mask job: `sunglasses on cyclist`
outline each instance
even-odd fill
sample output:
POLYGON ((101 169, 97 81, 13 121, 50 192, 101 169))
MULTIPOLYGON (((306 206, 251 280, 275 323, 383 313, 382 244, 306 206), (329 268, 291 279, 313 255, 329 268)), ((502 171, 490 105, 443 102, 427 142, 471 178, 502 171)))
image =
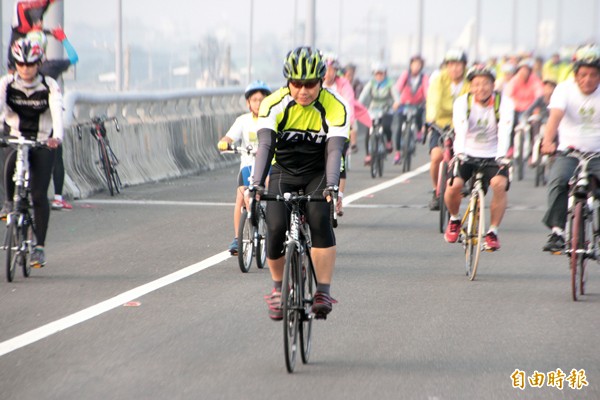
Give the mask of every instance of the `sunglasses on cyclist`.
POLYGON ((16 62, 16 65, 20 67, 30 67, 38 64, 37 63, 37 62, 30 63, 20 62, 16 62))
POLYGON ((300 88, 304 87, 308 89, 312 89, 315 87, 319 84, 320 80, 316 79, 315 80, 299 81, 290 80, 289 83, 292 86, 297 89, 302 89, 300 88))

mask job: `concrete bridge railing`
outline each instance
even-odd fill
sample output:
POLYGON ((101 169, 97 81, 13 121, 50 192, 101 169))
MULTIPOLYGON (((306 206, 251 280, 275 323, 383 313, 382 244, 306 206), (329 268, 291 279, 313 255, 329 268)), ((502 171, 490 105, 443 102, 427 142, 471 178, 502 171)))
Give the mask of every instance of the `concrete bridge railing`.
POLYGON ((100 167, 96 142, 86 129, 81 130, 81 141, 76 125, 88 121, 94 116, 105 115, 118 118, 120 129, 118 133, 112 123, 106 123, 107 133, 111 146, 119 159, 118 172, 125 186, 163 180, 193 174, 236 162, 236 157, 224 157, 217 152, 216 144, 219 138, 225 134, 237 116, 247 111, 243 95, 243 88, 233 87, 158 93, 111 93, 107 94, 72 92, 65 95, 65 140, 63 146, 63 158, 65 166, 65 184, 63 195, 73 198, 84 198, 95 192, 105 190, 106 186, 100 167))

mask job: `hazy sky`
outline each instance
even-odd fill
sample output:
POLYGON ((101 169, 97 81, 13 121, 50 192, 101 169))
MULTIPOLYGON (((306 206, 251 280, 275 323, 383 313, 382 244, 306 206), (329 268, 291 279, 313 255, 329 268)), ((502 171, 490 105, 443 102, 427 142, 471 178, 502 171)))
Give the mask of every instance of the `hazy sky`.
MULTIPOLYGON (((122 0, 124 21, 131 21, 138 19, 167 35, 199 36, 208 31, 226 30, 243 31, 249 28, 250 0, 122 0)), ((318 18, 318 42, 328 38, 338 44, 341 18, 343 36, 366 33, 369 19, 373 31, 377 25, 383 25, 387 40, 416 33, 417 0, 317 0, 318 18)), ((535 30, 538 3, 542 4, 542 19, 556 22, 558 13, 561 12, 562 39, 565 43, 589 38, 594 28, 593 21, 598 19, 594 9, 595 0, 517 0, 517 26, 518 42, 527 47, 535 47, 535 30), (559 12, 559 2, 562 6, 559 12)), ((426 20, 424 25, 425 35, 444 35, 450 42, 458 36, 470 18, 474 17, 476 0, 424 0, 426 20)), ((265 33, 278 36, 291 36, 294 22, 294 9, 297 4, 299 23, 304 21, 307 8, 307 0, 254 0, 255 38, 259 38, 265 33)), ((494 42, 512 42, 512 30, 513 0, 481 0, 482 17, 481 34, 494 42)), ((88 24, 102 26, 114 23, 116 19, 117 0, 64 0, 66 25, 81 22, 88 24)), ((9 0, 2 0, 3 4, 12 2, 9 0)), ((342 36, 342 50, 345 41, 342 36)))
MULTIPOLYGON (((122 0, 124 44, 156 53, 171 53, 173 57, 186 53, 206 35, 210 34, 231 43, 232 58, 247 59, 248 47, 249 17, 251 0, 122 0)), ((366 63, 380 57, 393 64, 403 64, 416 50, 418 0, 317 0, 317 27, 316 42, 319 49, 338 52, 343 61, 356 61, 366 63)), ((536 48, 536 27, 538 20, 538 4, 543 6, 539 19, 542 23, 543 34, 538 38, 543 46, 538 49, 543 56, 558 50, 559 31, 562 45, 575 45, 598 35, 600 18, 596 6, 600 0, 481 0, 480 56, 499 55, 512 51, 513 33, 513 4, 517 3, 516 41, 518 50, 532 50, 536 48)), ((301 27, 306 19, 308 0, 254 0, 254 36, 253 59, 261 59, 269 52, 280 52, 283 59, 285 50, 305 42, 301 27), (296 20, 299 28, 294 30, 296 20)), ((114 48, 118 0, 62 0, 64 9, 64 28, 70 40, 82 56, 90 48, 107 52, 114 48)), ((447 47, 457 44, 475 18, 476 0, 423 0, 425 17, 424 30, 424 56, 433 63, 438 62, 447 47)), ((3 22, 3 46, 8 40, 13 0, 2 0, 3 22)))

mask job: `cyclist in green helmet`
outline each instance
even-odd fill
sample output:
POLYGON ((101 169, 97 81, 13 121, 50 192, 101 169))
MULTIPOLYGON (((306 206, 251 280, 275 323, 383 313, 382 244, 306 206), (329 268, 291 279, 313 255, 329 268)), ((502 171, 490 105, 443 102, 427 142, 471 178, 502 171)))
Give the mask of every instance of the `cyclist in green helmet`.
MULTIPOLYGON (((326 66, 319 51, 309 47, 299 47, 288 53, 284 61, 283 74, 288 84, 264 99, 261 104, 257 126, 259 144, 256 156, 252 191, 260 194, 271 165, 268 193, 274 195, 301 191, 319 196, 336 191, 339 180, 342 151, 349 134, 348 104, 342 98, 323 88, 323 82, 326 66)), ((318 283, 313 305, 313 311, 317 318, 325 318, 336 301, 330 296, 330 287, 336 256, 336 242, 329 215, 329 204, 324 202, 307 203, 306 216, 311 230, 312 246, 312 255, 318 283)), ((281 291, 284 263, 283 248, 289 216, 289 211, 284 203, 274 202, 267 206, 266 220, 268 228, 267 249, 267 260, 273 282, 272 292, 266 296, 270 319, 282 320, 281 291)))

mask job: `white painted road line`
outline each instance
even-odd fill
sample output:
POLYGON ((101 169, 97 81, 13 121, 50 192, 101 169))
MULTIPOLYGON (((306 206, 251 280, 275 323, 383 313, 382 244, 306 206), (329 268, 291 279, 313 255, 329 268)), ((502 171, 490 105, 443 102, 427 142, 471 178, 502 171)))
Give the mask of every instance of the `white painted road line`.
POLYGON ((0 356, 1 356, 38 341, 61 331, 83 322, 102 314, 149 293, 188 277, 198 272, 216 265, 232 257, 227 250, 214 256, 153 281, 123 293, 97 304, 63 318, 37 328, 13 338, 0 343, 0 356))
MULTIPOLYGON (((209 258, 153 281, 120 294, 114 297, 53 322, 47 324, 0 343, 0 357, 76 325, 86 321, 154 291, 188 277, 203 270, 214 266, 232 257, 228 251, 224 251, 209 258)), ((417 169, 354 194, 349 195, 344 198, 344 203, 349 204, 358 199, 393 186, 429 170, 429 163, 417 169)), ((119 200, 86 200, 81 203, 98 204, 110 203, 115 204, 181 205, 190 205, 194 206, 203 205, 225 205, 230 206, 234 204, 224 203, 153 201, 119 200)))

